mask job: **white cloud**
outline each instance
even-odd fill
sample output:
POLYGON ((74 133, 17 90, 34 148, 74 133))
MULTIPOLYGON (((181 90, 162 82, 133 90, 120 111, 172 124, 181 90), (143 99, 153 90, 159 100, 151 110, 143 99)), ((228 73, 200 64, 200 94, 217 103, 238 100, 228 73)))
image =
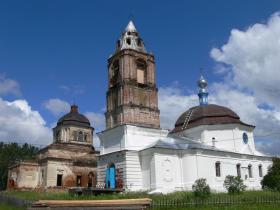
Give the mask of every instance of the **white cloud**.
POLYGON ((46 125, 46 123, 39 113, 39 112, 32 109, 26 100, 16 100, 11 102, 3 100, 4 99, 0 98, 0 141, 9 142, 15 142, 24 143, 26 142, 39 145, 45 145, 51 142, 52 137, 52 133, 50 129, 46 125))
POLYGON ((174 128, 174 125, 176 120, 180 115, 181 114, 189 108, 195 105, 197 105, 197 97, 195 94, 189 95, 185 95, 177 85, 171 85, 173 86, 163 87, 159 88, 159 99, 160 119, 161 127, 163 128, 170 129, 174 128))
MULTIPOLYGON (((209 103, 217 104, 228 107, 238 114, 243 122, 254 125, 256 126, 255 133, 255 137, 257 148, 265 152, 275 154, 279 154, 280 142, 277 136, 277 130, 280 130, 280 112, 273 110, 260 108, 254 96, 231 87, 225 84, 218 83, 209 86, 210 92, 209 99, 209 103), (271 138, 259 138, 263 136, 268 136, 271 138)), ((184 94, 178 87, 170 86, 171 87, 159 88, 159 106, 161 113, 161 127, 171 129, 173 129, 175 122, 182 113, 190 108, 199 104, 198 96, 194 94, 184 94)))
MULTIPOLYGON (((256 125, 255 133, 255 137, 257 148, 269 153, 276 154, 280 154, 280 90, 280 14, 276 13, 270 17, 267 23, 261 24, 255 24, 243 31, 237 29, 233 29, 227 43, 220 47, 212 49, 210 55, 216 61, 214 73, 223 76, 223 81, 209 86, 210 94, 209 96, 210 102, 229 107, 238 114, 245 123, 256 125)), ((161 118, 163 127, 173 128, 175 121, 181 113, 191 106, 199 104, 196 94, 185 94, 175 87, 172 86, 159 89, 159 104, 161 111, 161 118)))
POLYGON ((93 145, 95 148, 95 150, 100 150, 100 140, 98 136, 98 135, 95 134, 97 133, 94 133, 93 138, 93 145))
POLYGON ((218 72, 226 74, 224 84, 215 84, 216 93, 215 97, 217 102, 231 107, 241 116, 243 120, 256 125, 255 133, 257 141, 257 145, 264 151, 276 154, 280 154, 280 140, 279 136, 280 124, 280 69, 280 13, 274 13, 266 23, 260 24, 255 24, 243 31, 236 29, 232 29, 228 42, 219 48, 212 48, 210 55, 218 64, 218 72), (264 136, 263 138, 257 136, 264 136))
POLYGON ((230 108, 238 114, 243 122, 257 126, 254 133, 257 146, 260 150, 270 153, 275 154, 280 153, 280 140, 276 135, 279 130, 280 126, 280 120, 279 118, 280 112, 276 110, 270 109, 262 108, 254 95, 247 93, 241 91, 228 86, 224 84, 214 84, 212 87, 212 91, 210 96, 213 102, 230 108))
POLYGON ((92 112, 87 112, 83 114, 90 120, 91 124, 91 127, 92 125, 95 129, 95 132, 98 132, 105 129, 105 118, 104 114, 92 112))
POLYGON ((243 31, 236 29, 232 29, 228 42, 219 48, 212 49, 211 56, 215 61, 219 62, 219 70, 221 69, 230 74, 235 85, 241 88, 247 88, 253 92, 259 103, 268 103, 274 107, 280 108, 280 50, 280 13, 276 13, 264 24, 255 24, 248 28, 247 30, 243 31), (225 66, 225 68, 221 68, 221 64, 225 66))
POLYGON ((47 101, 43 103, 43 106, 53 114, 56 116, 58 116, 62 114, 64 114, 68 112, 69 112, 70 108, 70 104, 67 102, 57 98, 53 98, 55 99, 50 99, 47 101))
POLYGON ((10 79, 6 78, 5 75, 6 74, 0 74, 0 95, 6 95, 11 94, 16 96, 20 96, 21 94, 20 87, 17 81, 10 79))
MULTIPOLYGON (((65 113, 69 112, 70 108, 70 104, 67 102, 57 98, 53 99, 50 99, 43 104, 45 108, 52 112, 55 116, 58 116, 65 113)), ((86 113, 82 113, 90 120, 91 126, 93 126, 95 129, 95 133, 105 129, 105 119, 104 114, 99 113, 95 112, 84 112, 86 113)), ((95 148, 98 149, 100 145, 100 143, 99 139, 97 135, 94 135, 93 139, 95 148)), ((53 123, 51 127, 55 127, 57 123, 53 123)))

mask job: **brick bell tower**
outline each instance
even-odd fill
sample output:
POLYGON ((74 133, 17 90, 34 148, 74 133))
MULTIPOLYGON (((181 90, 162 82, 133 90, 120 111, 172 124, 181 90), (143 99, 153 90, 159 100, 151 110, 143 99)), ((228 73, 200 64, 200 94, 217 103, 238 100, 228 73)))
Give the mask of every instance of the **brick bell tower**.
POLYGON ((117 41, 115 53, 108 60, 108 85, 107 98, 106 125, 107 129, 123 124, 130 124, 154 128, 159 128, 160 126, 158 103, 158 91, 155 80, 155 67, 154 56, 146 51, 143 41, 140 37, 132 21, 130 21, 122 34, 120 39, 117 41))

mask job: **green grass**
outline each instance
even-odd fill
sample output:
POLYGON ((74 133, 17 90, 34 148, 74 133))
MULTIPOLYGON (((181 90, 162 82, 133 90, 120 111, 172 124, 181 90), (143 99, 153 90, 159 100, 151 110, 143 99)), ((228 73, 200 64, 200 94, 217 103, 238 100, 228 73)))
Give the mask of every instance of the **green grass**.
POLYGON ((26 208, 20 208, 13 206, 9 204, 4 203, 0 203, 0 210, 23 210, 26 208))
POLYGON ((278 210, 280 209, 280 205, 278 204, 253 204, 249 205, 240 205, 222 206, 212 206, 194 207, 175 208, 169 208, 171 207, 165 208, 152 208, 151 210, 189 210, 278 210))
MULTIPOLYGON (((72 196, 65 192, 33 192, 26 191, 22 192, 4 192, 5 195, 16 197, 27 200, 89 200, 119 199, 140 198, 151 198, 155 204, 161 204, 165 202, 178 202, 183 201, 188 203, 194 201, 195 198, 191 192, 177 192, 164 195, 159 194, 155 195, 150 195, 145 192, 134 192, 106 194, 96 196, 92 195, 88 196, 72 196)), ((280 201, 280 192, 264 191, 247 191, 243 193, 238 195, 230 196, 226 193, 212 193, 210 197, 209 196, 209 201, 216 199, 220 201, 224 201, 228 200, 242 202, 246 202, 242 204, 227 205, 223 204, 207 204, 200 206, 189 205, 186 207, 177 207, 169 206, 157 208, 153 207, 152 210, 166 209, 171 210, 181 210, 185 209, 190 210, 280 210, 280 203, 259 203, 253 202, 256 200, 269 199, 273 201, 275 200, 280 201)), ((3 207, 3 203, 2 206, 0 204, 0 210, 21 209, 6 205, 3 207)))
MULTIPOLYGON (((94 200, 101 199, 99 200, 110 199, 121 199, 138 198, 142 198, 144 197, 153 199, 154 201, 158 201, 163 199, 168 200, 176 199, 177 200, 186 200, 194 199, 193 192, 179 192, 171 193, 166 195, 158 194, 154 195, 150 195, 145 192, 131 192, 123 193, 103 194, 96 196, 92 195, 86 196, 72 196, 66 192, 36 192, 24 191, 22 192, 4 192, 4 194, 20 198, 27 200, 84 200, 92 199, 94 200)), ((226 193, 213 193, 210 195, 210 199, 220 199, 222 200, 231 198, 232 199, 241 200, 239 199, 253 200, 257 198, 280 198, 280 192, 264 191, 246 191, 238 195, 230 196, 226 193)))

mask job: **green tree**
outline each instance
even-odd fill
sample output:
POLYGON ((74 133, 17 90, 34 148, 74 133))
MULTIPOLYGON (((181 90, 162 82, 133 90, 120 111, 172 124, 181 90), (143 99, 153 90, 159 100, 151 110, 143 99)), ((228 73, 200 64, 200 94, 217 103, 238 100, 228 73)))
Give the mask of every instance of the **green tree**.
POLYGON ((206 183, 206 179, 202 178, 199 179, 198 178, 192 186, 192 189, 195 196, 196 197, 198 197, 202 199, 206 198, 210 196, 210 188, 208 184, 206 183))
POLYGON ((224 186, 227 190, 229 194, 238 194, 240 193, 246 189, 246 185, 244 184, 242 179, 239 176, 235 176, 230 175, 226 176, 226 177, 224 181, 224 185, 223 183, 224 186))
POLYGON ((280 192, 280 158, 276 158, 276 157, 272 159, 273 163, 272 167, 270 168, 269 168, 268 172, 264 177, 261 183, 263 188, 264 189, 268 189, 275 190, 280 192))
POLYGON ((8 170, 9 166, 17 161, 27 160, 34 159, 38 151, 38 148, 33 146, 26 143, 21 146, 16 143, 6 143, 0 142, 0 190, 2 190, 6 189, 8 170))

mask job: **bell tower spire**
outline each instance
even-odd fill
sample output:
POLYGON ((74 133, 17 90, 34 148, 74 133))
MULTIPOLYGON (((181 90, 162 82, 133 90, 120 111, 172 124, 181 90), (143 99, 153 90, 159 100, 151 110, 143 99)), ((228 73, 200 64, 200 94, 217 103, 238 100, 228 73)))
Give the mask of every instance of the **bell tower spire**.
POLYGON ((125 29, 121 35, 120 39, 117 41, 116 52, 125 49, 132 49, 141 52, 146 53, 146 51, 143 40, 141 38, 132 20, 131 19, 125 29))
POLYGON ((197 82, 199 89, 198 95, 199 99, 200 106, 204 105, 208 105, 208 96, 207 87, 208 83, 207 82, 204 78, 202 74, 201 74, 200 78, 197 82))
POLYGON ((155 65, 154 56, 146 51, 144 43, 133 22, 130 21, 122 33, 120 39, 118 39, 114 55, 111 56, 108 60, 108 80, 107 103, 107 109, 105 114, 106 118, 106 129, 111 128, 119 125, 126 124, 138 125, 146 127, 156 128, 160 127, 158 103, 158 91, 155 79, 155 65))

